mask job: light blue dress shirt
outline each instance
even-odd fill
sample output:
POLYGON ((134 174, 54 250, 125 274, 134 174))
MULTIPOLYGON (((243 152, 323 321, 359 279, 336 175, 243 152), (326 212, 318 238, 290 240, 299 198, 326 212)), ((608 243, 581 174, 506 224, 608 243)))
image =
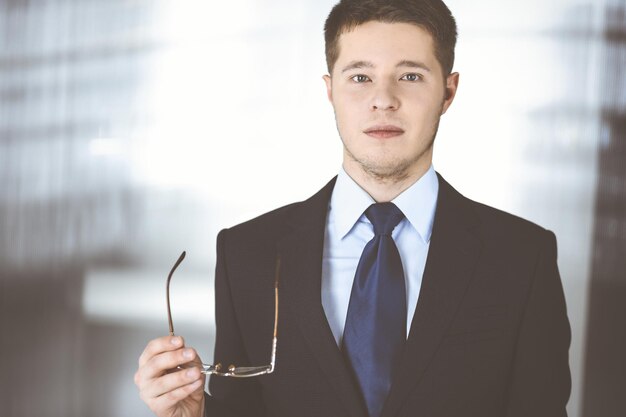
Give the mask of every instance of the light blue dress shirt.
MULTIPOLYGON (((354 181, 342 168, 338 175, 329 205, 324 242, 322 273, 322 304, 329 324, 337 344, 341 345, 351 291, 356 269, 365 245, 374 237, 373 226, 364 214, 365 210, 376 201, 354 181)), ((432 165, 428 171, 415 183, 392 201, 406 216, 393 231, 392 236, 398 248, 404 269, 407 299, 407 338, 418 299, 431 236, 439 186, 437 176, 432 165)))

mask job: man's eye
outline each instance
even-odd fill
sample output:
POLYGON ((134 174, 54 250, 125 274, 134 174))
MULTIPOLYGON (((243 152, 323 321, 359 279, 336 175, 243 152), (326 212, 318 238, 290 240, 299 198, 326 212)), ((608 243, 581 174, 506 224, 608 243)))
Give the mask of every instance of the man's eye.
POLYGON ((412 81, 419 81, 421 78, 422 77, 418 74, 414 73, 410 73, 405 75, 401 78, 401 80, 412 81))
POLYGON ((361 74, 359 74, 352 77, 350 79, 357 83, 363 83, 369 81, 369 77, 366 76, 361 74))

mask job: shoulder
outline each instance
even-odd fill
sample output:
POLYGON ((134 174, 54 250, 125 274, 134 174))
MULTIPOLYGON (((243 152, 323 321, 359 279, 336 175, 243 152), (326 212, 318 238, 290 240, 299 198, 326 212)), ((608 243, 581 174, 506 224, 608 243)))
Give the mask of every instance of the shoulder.
POLYGON ((320 222, 325 222, 329 202, 335 182, 336 177, 328 182, 322 189, 306 200, 289 204, 270 211, 244 222, 223 230, 218 235, 218 247, 225 242, 234 242, 238 245, 253 246, 266 245, 277 241, 294 230, 314 226, 319 226, 320 222))
POLYGON ((281 235, 290 218, 292 218, 298 211, 303 202, 296 202, 283 206, 262 214, 254 218, 228 228, 222 229, 218 235, 218 239, 224 239, 226 235, 229 240, 252 239, 256 236, 263 236, 266 238, 281 235))
POLYGON ((556 237, 554 233, 537 224, 523 218, 477 202, 471 202, 482 223, 481 232, 485 246, 502 259, 534 259, 533 264, 539 259, 546 258, 555 261, 557 256, 557 248, 556 237))
POLYGON ((512 238, 536 238, 545 239, 555 236, 552 232, 537 224, 521 217, 490 206, 468 199, 469 203, 480 220, 484 230, 495 236, 509 236, 512 238))
POLYGON ((554 233, 535 223, 521 217, 487 205, 470 199, 462 195, 457 191, 440 176, 440 197, 450 212, 449 216, 459 216, 467 218, 468 222, 479 236, 486 246, 499 246, 499 250, 516 249, 527 249, 532 251, 556 246, 556 239, 554 233))

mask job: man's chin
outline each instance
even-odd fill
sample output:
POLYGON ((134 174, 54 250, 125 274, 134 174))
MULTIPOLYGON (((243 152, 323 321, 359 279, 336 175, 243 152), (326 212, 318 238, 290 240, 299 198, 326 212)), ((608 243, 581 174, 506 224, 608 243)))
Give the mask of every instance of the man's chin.
POLYGON ((347 163, 350 169, 359 171, 369 177, 379 181, 390 181, 394 182, 401 181, 411 176, 413 172, 418 171, 426 152, 424 152, 412 158, 407 158, 395 153, 365 155, 354 155, 348 148, 344 146, 344 164, 347 163))
POLYGON ((359 163, 360 167, 367 175, 380 181, 397 181, 402 180, 408 177, 411 165, 408 161, 393 161, 395 162, 371 164, 373 163, 359 163))

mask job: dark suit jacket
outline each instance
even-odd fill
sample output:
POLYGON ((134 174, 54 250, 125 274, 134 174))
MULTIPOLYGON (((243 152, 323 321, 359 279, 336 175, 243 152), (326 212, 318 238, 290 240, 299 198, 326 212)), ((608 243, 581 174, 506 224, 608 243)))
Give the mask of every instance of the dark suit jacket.
MULTIPOLYGON (((562 288, 556 262, 556 242, 554 234, 529 222, 464 198, 439 176, 440 188, 429 252, 418 302, 401 363, 382 413, 383 417, 401 416, 450 417, 566 417, 565 407, 570 391, 568 356, 570 331, 562 288)), ((334 340, 321 303, 321 268, 326 215, 334 180, 308 200, 283 207, 220 233, 217 240, 216 295, 217 329, 215 359, 225 364, 262 365, 269 363, 273 327, 275 262, 279 253, 281 257, 277 358, 275 373, 251 379, 212 377, 206 408, 207 416, 364 417, 368 414, 355 381, 334 340)))

